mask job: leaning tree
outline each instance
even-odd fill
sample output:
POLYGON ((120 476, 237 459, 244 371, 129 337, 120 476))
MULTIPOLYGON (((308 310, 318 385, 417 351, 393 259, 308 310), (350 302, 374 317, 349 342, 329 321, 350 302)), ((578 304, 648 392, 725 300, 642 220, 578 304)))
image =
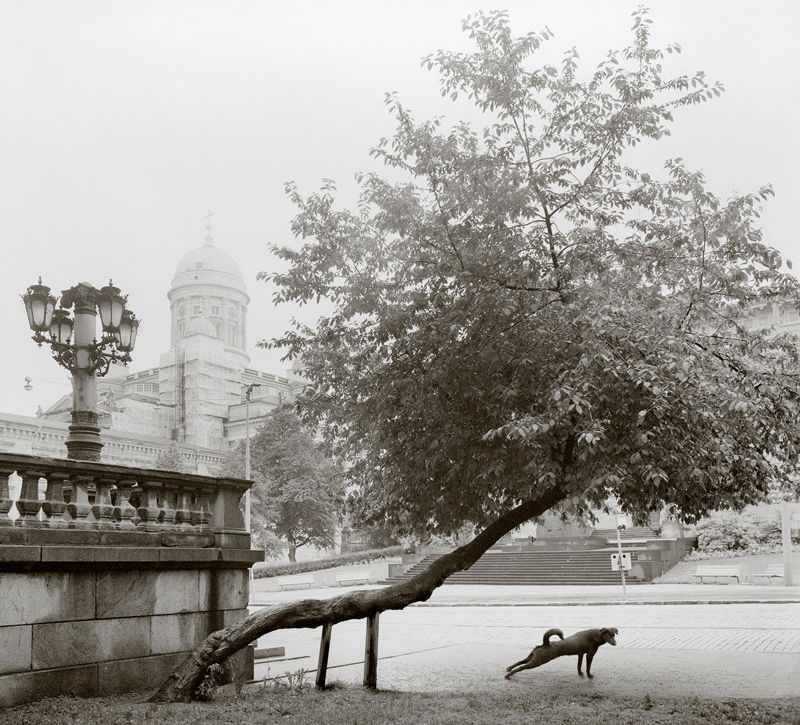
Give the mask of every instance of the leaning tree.
POLYGON ((299 325, 272 343, 301 358, 309 383, 298 406, 307 423, 317 427, 332 452, 349 463, 348 477, 359 488, 360 523, 390 524, 398 534, 448 533, 469 522, 480 528, 475 540, 436 560, 425 572, 400 585, 267 609, 206 638, 153 697, 158 700, 189 699, 206 670, 268 631, 361 618, 426 599, 451 574, 470 566, 502 535, 551 509, 579 517, 615 498, 637 520, 663 507, 690 521, 717 507, 737 508, 764 499, 771 482, 787 473, 798 454, 796 352, 793 342, 746 329, 741 316, 751 304, 774 297, 798 299, 798 285, 755 226, 769 188, 723 200, 706 190, 703 177, 676 158, 655 174, 630 165, 630 148, 666 136, 674 115, 721 92, 701 74, 668 76, 662 64, 679 47, 653 48, 646 11, 635 13, 631 46, 608 54, 590 74, 582 73, 574 49, 556 66, 532 62, 549 31, 514 37, 504 13, 478 14, 463 23, 476 49, 469 53, 437 52, 423 62, 440 73, 442 95, 472 101, 482 126, 416 120, 394 95, 386 101, 397 122, 395 136, 380 142, 373 154, 390 166, 391 181, 371 173, 360 177, 361 197, 357 210, 336 209, 332 182, 306 198, 290 183, 288 193, 298 210, 291 229, 301 244, 276 250, 288 271, 263 276, 278 284, 277 302, 326 301, 332 311, 313 326, 299 325))

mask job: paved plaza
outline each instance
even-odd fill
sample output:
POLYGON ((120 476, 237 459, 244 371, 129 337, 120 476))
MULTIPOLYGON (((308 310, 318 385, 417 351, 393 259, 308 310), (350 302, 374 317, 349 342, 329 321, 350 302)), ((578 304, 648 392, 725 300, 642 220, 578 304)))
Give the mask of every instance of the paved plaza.
MULTIPOLYGON (((654 585, 628 589, 631 603, 604 602, 602 598, 622 595, 602 587, 441 587, 428 603, 380 615, 378 687, 408 691, 445 690, 476 691, 530 687, 558 688, 565 693, 591 692, 674 697, 800 697, 800 592, 798 588, 695 585, 654 585), (523 657, 540 640, 545 629, 559 627, 567 634, 583 628, 611 626, 619 628, 618 647, 602 646, 593 664, 594 681, 577 677, 575 657, 563 658, 505 680, 504 667, 523 657), (547 603, 535 603, 538 596, 547 603)), ((281 630, 262 637, 258 647, 285 646, 286 659, 256 664, 256 679, 316 668, 320 629, 312 630, 281 630)), ((334 625, 327 681, 361 682, 366 624, 361 620, 334 625)), ((340 589, 254 594, 253 601, 268 605, 267 598, 283 601, 341 594, 340 589)))

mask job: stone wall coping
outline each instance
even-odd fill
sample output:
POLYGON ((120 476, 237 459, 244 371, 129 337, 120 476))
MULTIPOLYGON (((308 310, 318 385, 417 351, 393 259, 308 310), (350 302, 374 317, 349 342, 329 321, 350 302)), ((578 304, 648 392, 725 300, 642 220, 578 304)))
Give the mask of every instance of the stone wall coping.
POLYGON ((43 528, 24 526, 0 526, 0 545, 31 545, 50 546, 69 545, 76 546, 123 547, 209 548, 224 548, 245 549, 250 547, 250 535, 243 531, 225 529, 205 534, 186 533, 171 531, 156 532, 91 529, 43 528))
POLYGON ((187 564, 193 568, 249 568, 253 563, 264 560, 264 552, 259 550, 213 547, 202 548, 192 547, 141 547, 65 545, 0 544, 0 571, 59 570, 68 569, 72 570, 106 568, 134 568, 139 569, 162 568, 184 568, 187 564))

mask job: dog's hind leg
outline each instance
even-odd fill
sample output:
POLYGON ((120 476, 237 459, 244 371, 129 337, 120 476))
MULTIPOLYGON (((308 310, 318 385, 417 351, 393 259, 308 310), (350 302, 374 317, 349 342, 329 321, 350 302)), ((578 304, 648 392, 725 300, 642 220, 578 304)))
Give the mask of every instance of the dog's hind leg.
MULTIPOLYGON (((579 676, 583 677, 582 666, 583 657, 583 653, 579 653, 578 655, 577 670, 579 676)), ((588 668, 588 657, 587 659, 587 670, 588 668)))

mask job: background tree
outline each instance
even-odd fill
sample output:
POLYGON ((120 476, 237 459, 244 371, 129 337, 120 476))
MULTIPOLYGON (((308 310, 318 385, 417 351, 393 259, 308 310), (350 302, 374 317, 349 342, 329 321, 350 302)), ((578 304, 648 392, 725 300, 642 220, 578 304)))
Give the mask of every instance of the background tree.
POLYGON ((172 442, 168 450, 159 452, 154 465, 155 469, 179 472, 183 473, 188 472, 188 467, 185 463, 182 455, 176 443, 172 442))
POLYGON ((306 198, 290 183, 288 194, 299 210, 291 228, 303 246, 276 250, 289 270, 266 276, 278 285, 277 302, 327 301, 334 311, 312 326, 299 326, 273 343, 302 358, 309 385, 300 403, 305 422, 319 428, 332 451, 353 464, 347 474, 361 492, 360 521, 390 524, 397 533, 449 533, 470 522, 484 528, 473 541, 441 558, 411 581, 381 590, 355 593, 323 602, 305 601, 264 612, 208 638, 164 686, 156 699, 187 697, 204 664, 219 660, 268 630, 341 621, 425 599, 450 574, 469 566, 503 534, 553 507, 579 516, 615 497, 637 521, 663 506, 688 521, 719 507, 738 508, 765 498, 770 481, 794 466, 798 452, 796 347, 792 341, 746 330, 739 318, 747 304, 781 295, 799 296, 796 280, 783 272, 780 255, 764 243, 755 223, 769 188, 721 201, 679 158, 667 162, 663 175, 629 165, 630 148, 668 135, 673 115, 721 92, 701 74, 669 77, 661 64, 678 46, 652 47, 647 13, 635 13, 631 46, 609 54, 589 75, 580 74, 576 50, 568 51, 559 66, 534 66, 532 58, 550 31, 514 37, 505 13, 478 14, 463 24, 476 49, 468 53, 437 52, 423 62, 440 73, 443 96, 470 99, 484 116, 483 129, 460 123, 446 129, 439 118, 419 123, 394 95, 386 99, 398 130, 373 151, 404 179, 396 183, 372 174, 361 176, 361 200, 356 212, 335 209, 333 182, 306 198))
MULTIPOLYGON (((309 544, 321 548, 333 547, 344 496, 344 476, 341 468, 328 458, 291 408, 284 406, 272 412, 251 441, 251 474, 255 481, 251 496, 251 508, 254 532, 274 550, 272 537, 276 536, 288 542, 288 554, 290 561, 296 561, 296 549, 309 544)), ((233 454, 230 470, 236 475, 244 476, 244 446, 241 442, 233 454)))
MULTIPOLYGON (((275 510, 270 501, 264 481, 255 480, 251 489, 251 511, 250 515, 252 544, 256 547, 262 549, 267 559, 276 559, 281 557, 286 549, 286 544, 275 534, 275 510)), ((220 475, 227 475, 241 478, 245 478, 245 467, 244 463, 245 451, 244 444, 240 443, 229 451, 220 469, 220 475)), ((240 508, 244 514, 245 503, 243 498, 240 502, 240 508)))

